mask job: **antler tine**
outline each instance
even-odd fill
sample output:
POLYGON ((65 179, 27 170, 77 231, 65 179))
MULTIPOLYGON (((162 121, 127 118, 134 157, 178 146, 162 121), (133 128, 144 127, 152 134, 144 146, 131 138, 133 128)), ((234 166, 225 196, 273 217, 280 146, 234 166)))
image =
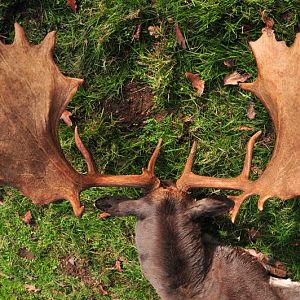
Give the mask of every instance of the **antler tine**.
POLYGON ((78 133, 78 128, 76 125, 75 130, 75 143, 79 151, 80 151, 84 158, 86 162, 88 170, 88 174, 95 174, 97 173, 97 169, 94 163, 93 159, 91 155, 87 149, 84 145, 78 133))
POLYGON ((160 152, 162 142, 162 138, 161 137, 158 141, 157 145, 150 159, 148 164, 147 171, 154 175, 154 170, 155 164, 160 152))
POLYGON ((92 159, 90 154, 81 141, 78 134, 74 133, 77 140, 76 144, 78 148, 83 155, 87 163, 88 167, 90 171, 86 176, 82 176, 81 185, 81 190, 91 187, 101 186, 104 187, 112 186, 115 187, 132 187, 148 189, 153 189, 157 188, 160 184, 160 180, 156 177, 154 173, 154 169, 155 163, 159 154, 162 141, 162 139, 159 139, 158 143, 149 161, 147 169, 142 168, 142 174, 138 175, 106 175, 97 173, 92 159))
POLYGON ((14 24, 15 29, 15 33, 14 44, 20 44, 29 46, 29 42, 28 41, 25 33, 23 28, 17 23, 14 24))
POLYGON ((235 202, 235 206, 232 212, 232 221, 234 221, 241 205, 246 198, 255 193, 255 190, 251 190, 252 183, 249 179, 252 158, 254 145, 257 138, 261 135, 261 130, 252 136, 247 143, 246 152, 243 169, 240 175, 234 178, 217 178, 205 176, 197 175, 192 172, 192 166, 194 158, 196 151, 197 144, 198 143, 194 142, 181 177, 177 180, 176 185, 179 189, 185 192, 192 188, 216 188, 225 189, 240 190, 244 192, 239 196, 229 196, 235 202))

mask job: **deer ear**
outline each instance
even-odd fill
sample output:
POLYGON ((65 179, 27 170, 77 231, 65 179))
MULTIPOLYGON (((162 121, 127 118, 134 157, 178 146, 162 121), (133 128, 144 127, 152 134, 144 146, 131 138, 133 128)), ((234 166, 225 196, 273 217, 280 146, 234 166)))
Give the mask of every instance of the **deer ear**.
POLYGON ((118 197, 104 197, 97 200, 96 199, 95 206, 96 208, 106 212, 110 214, 112 216, 128 216, 130 215, 135 216, 139 218, 144 218, 146 214, 147 210, 146 207, 147 205, 143 199, 136 200, 132 200, 127 198, 116 196, 118 197))
POLYGON ((210 217, 220 215, 225 213, 232 209, 234 205, 233 201, 227 198, 223 197, 217 197, 215 198, 204 198, 200 200, 194 202, 190 207, 188 211, 189 215, 190 215, 191 219, 195 219, 199 217, 210 217))

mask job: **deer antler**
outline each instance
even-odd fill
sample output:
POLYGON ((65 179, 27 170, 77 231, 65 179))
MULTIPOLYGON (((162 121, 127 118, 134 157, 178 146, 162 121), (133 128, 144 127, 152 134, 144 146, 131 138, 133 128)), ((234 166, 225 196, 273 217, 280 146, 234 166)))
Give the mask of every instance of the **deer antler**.
MULTIPOLYGON (((177 187, 182 190, 187 190, 191 188, 204 187, 215 187, 223 189, 234 189, 244 191, 240 196, 230 196, 235 202, 235 206, 232 212, 232 220, 234 221, 241 205, 245 199, 254 194, 259 195, 258 208, 262 211, 264 202, 271 197, 276 197, 286 200, 296 196, 300 194, 300 108, 300 66, 299 62, 300 56, 300 35, 298 32, 294 43, 291 47, 287 47, 284 41, 276 41, 272 28, 263 28, 262 35, 256 42, 250 42, 250 46, 256 59, 258 70, 257 80, 252 83, 241 83, 240 87, 253 93, 258 97, 267 109, 274 123, 276 134, 276 142, 274 151, 272 157, 265 170, 257 180, 252 182, 247 179, 250 169, 250 165, 253 145, 259 133, 253 136, 248 143, 247 153, 242 174, 235 178, 226 179, 218 178, 213 178, 195 175, 191 171, 192 158, 194 154, 191 154, 188 160, 187 165, 181 177, 177 182, 177 187)), ((195 147, 193 147, 191 152, 195 152, 195 147)))
POLYGON ((80 205, 79 195, 82 190, 92 186, 128 186, 146 188, 154 188, 160 183, 154 174, 154 165, 159 152, 161 142, 160 140, 146 170, 140 175, 131 175, 109 176, 97 173, 90 155, 83 145, 76 130, 75 134, 77 146, 87 161, 88 167, 88 175, 82 175, 77 173, 64 156, 58 140, 58 126, 59 120, 67 105, 83 80, 64 76, 54 62, 51 54, 55 44, 55 32, 49 33, 40 45, 30 45, 21 26, 15 23, 15 38, 13 44, 5 45, 0 42, 0 178, 0 184, 18 188, 21 192, 35 203, 49 203, 59 199, 68 199, 71 203, 76 216, 81 216, 84 207, 80 205))

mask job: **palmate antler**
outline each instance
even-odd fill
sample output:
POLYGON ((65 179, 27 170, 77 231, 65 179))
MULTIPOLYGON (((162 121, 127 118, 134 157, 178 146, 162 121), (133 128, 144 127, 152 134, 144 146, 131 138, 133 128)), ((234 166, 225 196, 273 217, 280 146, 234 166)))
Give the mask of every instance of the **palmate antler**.
POLYGON ((159 152, 161 142, 160 140, 151 158, 147 169, 140 175, 127 175, 111 176, 98 174, 90 155, 83 145, 76 130, 75 134, 77 146, 85 158, 88 166, 88 175, 82 175, 77 172, 66 159, 61 149, 58 139, 58 126, 59 120, 67 105, 83 80, 75 78, 65 77, 59 70, 52 58, 52 52, 55 42, 55 32, 49 33, 40 45, 30 45, 21 26, 15 23, 15 38, 13 44, 5 45, 0 42, 0 174, 0 184, 18 188, 21 192, 35 203, 49 203, 61 199, 68 199, 71 203, 76 216, 81 216, 84 207, 80 205, 79 195, 82 190, 92 186, 125 186, 145 188, 150 188, 158 185, 159 181, 154 174, 154 165, 159 152))
POLYGON ((263 28, 262 35, 256 42, 250 42, 250 46, 256 59, 258 72, 257 80, 252 83, 241 83, 240 87, 253 93, 258 97, 267 109, 271 117, 275 127, 276 135, 276 143, 272 157, 265 170, 259 178, 255 181, 249 181, 248 178, 250 168, 253 144, 260 133, 255 134, 248 143, 243 173, 235 178, 214 178, 196 175, 192 173, 191 168, 193 158, 195 150, 195 146, 193 147, 184 172, 181 177, 177 182, 177 187, 182 190, 187 190, 191 188, 206 187, 211 187, 223 189, 231 189, 244 191, 240 195, 231 197, 235 202, 235 206, 232 212, 232 220, 234 221, 241 205, 245 199, 252 195, 259 195, 258 208, 262 210, 265 201, 272 197, 277 197, 283 200, 287 200, 300 194, 300 74, 300 33, 297 34, 294 43, 291 47, 287 47, 284 41, 276 41, 272 28, 263 28))

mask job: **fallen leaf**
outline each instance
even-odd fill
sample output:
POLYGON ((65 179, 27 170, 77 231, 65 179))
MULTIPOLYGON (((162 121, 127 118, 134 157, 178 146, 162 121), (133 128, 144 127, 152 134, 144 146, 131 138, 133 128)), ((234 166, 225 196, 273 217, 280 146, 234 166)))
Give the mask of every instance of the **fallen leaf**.
POLYGON ((176 23, 175 26, 175 31, 177 43, 184 49, 186 49, 186 44, 185 39, 180 30, 178 23, 176 23))
POLYGON ((133 35, 133 39, 135 40, 139 40, 140 38, 142 25, 140 24, 138 24, 138 26, 137 24, 133 35))
POLYGON ((148 29, 150 36, 155 36, 153 37, 158 38, 160 36, 161 32, 161 30, 159 26, 149 26, 148 29))
POLYGON ((110 217, 110 214, 106 212, 102 212, 104 213, 100 213, 97 217, 97 219, 101 219, 110 217))
POLYGON ((19 256, 26 259, 31 260, 35 259, 34 258, 34 256, 32 252, 28 250, 24 247, 23 247, 19 249, 18 252, 18 256, 19 256))
POLYGON ((252 166, 251 167, 251 172, 256 175, 261 175, 263 172, 263 170, 258 167, 259 166, 254 165, 252 166))
POLYGON ((253 249, 243 249, 247 252, 256 258, 268 272, 272 275, 283 278, 287 276, 287 272, 285 267, 283 263, 279 261, 275 261, 271 258, 265 255, 264 254, 253 249))
POLYGON ((103 295, 108 295, 108 292, 104 289, 102 285, 100 285, 98 289, 100 294, 103 295))
POLYGON ((291 21, 292 17, 292 16, 291 12, 285 12, 282 16, 283 20, 288 21, 288 22, 291 21))
POLYGON ((72 125, 72 121, 71 121, 70 117, 72 114, 70 111, 66 110, 62 113, 62 114, 60 118, 61 119, 63 120, 68 127, 71 127, 72 125))
POLYGON ((239 128, 239 130, 244 131, 253 131, 254 129, 250 127, 243 125, 242 124, 239 128))
POLYGON ((235 66, 235 61, 233 60, 227 59, 223 61, 224 65, 229 68, 231 68, 235 66))
POLYGON ((260 12, 261 16, 261 20, 265 23, 266 27, 266 28, 271 29, 272 29, 272 28, 274 24, 274 20, 266 15, 266 11, 264 10, 260 12))
POLYGON ((32 285, 26 284, 22 286, 24 287, 22 288, 24 288, 30 292, 32 292, 36 293, 41 291, 41 290, 32 285))
POLYGON ((236 71, 232 73, 225 76, 224 81, 224 85, 238 85, 238 83, 243 82, 244 82, 250 78, 251 76, 252 75, 248 73, 241 75, 236 71))
POLYGON ((121 272, 122 270, 121 261, 119 260, 118 259, 115 263, 115 267, 116 271, 121 272))
POLYGON ((251 101, 250 100, 248 105, 247 112, 247 117, 252 120, 253 119, 255 118, 256 114, 254 107, 254 103, 251 101))
POLYGON ((198 74, 194 74, 190 72, 186 72, 185 74, 186 78, 192 82, 192 86, 197 90, 197 94, 199 97, 203 94, 205 83, 203 80, 201 80, 198 74))
POLYGON ((27 211, 23 217, 21 219, 24 223, 29 224, 30 224, 32 217, 31 211, 29 211, 31 210, 27 211))
POLYGON ((76 0, 67 0, 67 5, 71 8, 74 13, 78 12, 77 11, 77 7, 76 0))

